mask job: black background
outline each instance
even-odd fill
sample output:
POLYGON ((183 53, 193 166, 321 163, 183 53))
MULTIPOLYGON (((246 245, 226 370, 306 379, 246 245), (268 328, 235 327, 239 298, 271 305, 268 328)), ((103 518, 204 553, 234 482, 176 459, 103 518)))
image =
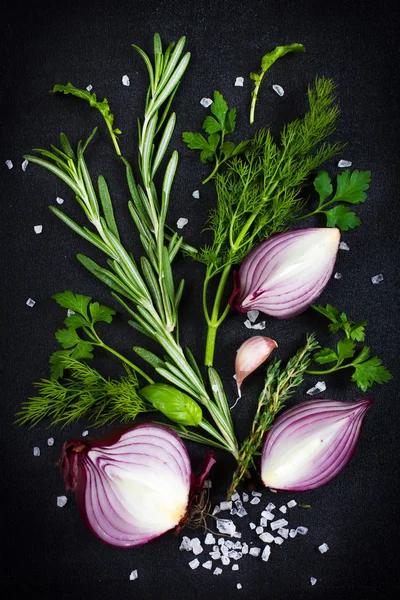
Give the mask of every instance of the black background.
MULTIPOLYGON (((124 1, 122 2, 15 2, 4 5, 1 18, 1 178, 2 348, 1 353, 2 527, 3 573, 0 585, 10 599, 22 591, 26 598, 108 600, 112 598, 200 598, 303 599, 392 598, 398 586, 399 434, 398 304, 399 152, 399 85, 398 4, 397 0, 336 2, 280 0, 243 2, 124 1), (136 160, 136 117, 142 115, 147 80, 144 66, 131 47, 132 42, 151 53, 153 32, 159 31, 165 44, 187 34, 192 60, 173 105, 179 118, 172 145, 179 150, 180 159, 169 216, 171 225, 182 215, 190 219, 183 236, 193 244, 204 244, 208 236, 200 233, 207 213, 215 200, 212 185, 199 185, 206 172, 196 153, 188 151, 180 140, 181 131, 198 130, 207 111, 198 102, 218 88, 239 112, 236 140, 247 138, 253 131, 247 123, 252 85, 247 74, 258 69, 261 56, 279 44, 302 42, 307 53, 287 56, 276 64, 263 82, 256 114, 256 126, 270 126, 276 134, 284 122, 302 114, 306 107, 306 87, 318 74, 334 78, 342 111, 334 137, 349 144, 340 157, 353 160, 353 168, 372 170, 372 182, 367 203, 357 208, 363 226, 342 236, 351 252, 339 252, 336 269, 344 275, 340 281, 332 279, 321 297, 355 318, 369 320, 368 343, 393 372, 394 380, 363 395, 344 377, 326 377, 326 398, 347 399, 370 396, 376 400, 367 416, 357 451, 348 468, 327 486, 304 494, 280 494, 279 505, 292 498, 312 504, 311 510, 296 509, 294 520, 310 529, 308 536, 283 543, 267 563, 246 556, 237 573, 226 570, 219 578, 201 568, 193 573, 187 565, 189 554, 178 552, 179 541, 172 533, 147 546, 125 551, 104 545, 82 527, 72 497, 62 510, 56 506, 56 496, 63 493, 63 482, 55 465, 63 441, 89 427, 91 435, 99 433, 84 422, 63 429, 43 424, 33 429, 13 425, 14 415, 22 401, 34 393, 33 382, 48 375, 48 357, 56 348, 54 335, 65 315, 49 296, 67 288, 113 305, 109 292, 75 261, 78 250, 96 258, 96 252, 73 234, 46 208, 59 196, 66 198, 62 210, 83 222, 71 192, 56 178, 31 164, 25 173, 21 171, 22 155, 35 147, 48 148, 63 130, 75 144, 99 124, 101 129, 86 156, 93 176, 103 173, 109 182, 125 245, 139 252, 137 235, 126 209, 127 193, 123 172, 99 115, 79 100, 48 94, 54 84, 71 81, 80 88, 92 83, 94 92, 109 99, 118 125, 122 130, 121 147, 126 158, 136 160), (270 89, 273 82, 282 85, 286 93, 281 99, 270 89), (383 272, 385 282, 373 287, 369 277, 383 272), (327 541, 330 551, 322 556, 315 548, 327 541), (245 77, 245 87, 233 87, 236 76, 245 77), (130 582, 128 573, 138 568, 139 580, 130 582), (43 223, 43 234, 35 235, 33 226, 43 223), (130 76, 130 88, 121 84, 123 74, 130 76), (24 304, 29 296, 37 301, 33 309, 24 304), (3 162, 11 158, 15 168, 9 172, 3 162), (41 447, 41 457, 32 457, 34 445, 41 447), (52 449, 45 442, 50 435, 57 441, 52 449), (201 200, 191 197, 194 189, 200 189, 201 200), (311 588, 309 576, 319 579, 311 588)), ((180 258, 176 263, 177 273, 184 273, 187 283, 182 309, 182 338, 201 359, 205 335, 200 309, 201 266, 180 258)), ((235 397, 232 375, 235 350, 248 335, 242 314, 231 314, 221 328, 215 364, 224 378, 230 399, 235 397)), ((315 330, 324 342, 324 324, 310 311, 289 322, 267 321, 267 334, 279 341, 279 357, 286 358, 303 342, 305 332, 315 330)), ((245 384, 245 395, 234 413, 240 438, 248 431, 262 374, 245 384)), ((128 356, 137 338, 121 312, 112 326, 103 330, 106 340, 128 356)), ((213 473, 213 499, 221 500, 234 465, 222 452, 213 473)), ((100 355, 95 364, 107 374, 120 374, 120 364, 100 355)), ((205 449, 188 445, 195 468, 199 465, 205 449)), ((317 379, 309 376, 293 401, 300 400, 317 379)), ((337 158, 326 165, 331 175, 338 174, 337 158)), ((247 525, 241 525, 247 539, 251 539, 247 525)), ((265 491, 265 502, 277 497, 265 491)))

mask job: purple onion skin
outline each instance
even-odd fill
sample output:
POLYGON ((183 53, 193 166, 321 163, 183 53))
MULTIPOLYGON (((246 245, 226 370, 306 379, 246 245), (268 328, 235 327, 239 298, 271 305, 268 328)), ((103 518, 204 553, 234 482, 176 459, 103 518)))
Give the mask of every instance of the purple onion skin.
MULTIPOLYGON (((99 536, 92 526, 86 510, 86 487, 88 483, 86 468, 84 464, 87 453, 92 449, 99 449, 112 446, 118 442, 122 435, 132 430, 150 427, 153 431, 158 429, 165 430, 178 441, 183 451, 186 455, 189 468, 184 469, 190 481, 190 491, 188 495, 188 511, 190 500, 193 495, 193 489, 198 485, 190 468, 190 464, 186 449, 181 439, 175 432, 166 426, 150 423, 145 423, 138 425, 117 428, 98 439, 85 438, 81 439, 72 439, 63 445, 61 458, 59 462, 64 479, 66 491, 74 491, 78 509, 81 519, 88 529, 103 543, 123 548, 129 548, 147 543, 163 535, 165 531, 149 536, 145 535, 130 543, 113 543, 99 536)), ((206 462, 202 482, 215 462, 212 451, 206 456, 206 462)), ((175 526, 179 528, 180 522, 175 526)))
POLYGON ((261 460, 261 476, 265 486, 284 491, 307 491, 324 485, 340 474, 349 462, 355 451, 360 434, 362 423, 366 413, 373 401, 369 398, 353 402, 314 399, 302 403, 286 411, 276 421, 266 436, 263 444, 261 460), (283 475, 280 482, 278 473, 273 481, 275 470, 290 465, 290 455, 286 462, 279 463, 279 454, 287 455, 293 447, 293 456, 296 461, 301 450, 296 447, 297 455, 294 448, 302 439, 309 442, 317 437, 324 426, 332 425, 342 421, 342 427, 334 436, 334 440, 329 440, 323 450, 305 461, 302 465, 298 465, 297 473, 291 478, 283 475))
POLYGON ((307 228, 277 234, 261 243, 248 254, 240 266, 239 272, 234 275, 234 290, 229 301, 231 307, 241 312, 247 312, 251 310, 258 310, 262 313, 282 319, 291 318, 303 312, 315 301, 325 288, 332 274, 340 241, 340 231, 336 228, 307 228), (296 244, 304 241, 305 237, 309 237, 310 249, 314 244, 316 256, 321 261, 313 261, 310 265, 310 270, 292 274, 285 281, 278 285, 271 282, 271 273, 267 271, 272 267, 272 275, 279 265, 279 260, 282 255, 283 265, 288 259, 285 253, 296 244), (321 236, 326 238, 325 243, 326 255, 321 254, 321 245, 324 241, 321 236), (312 271, 313 265, 318 265, 317 270, 312 271))

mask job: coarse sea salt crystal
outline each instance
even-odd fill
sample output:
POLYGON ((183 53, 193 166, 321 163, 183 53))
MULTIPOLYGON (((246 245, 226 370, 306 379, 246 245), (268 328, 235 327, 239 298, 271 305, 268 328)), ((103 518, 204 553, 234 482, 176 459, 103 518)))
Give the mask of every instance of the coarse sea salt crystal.
POLYGON ((299 526, 296 528, 296 532, 301 535, 306 535, 308 531, 308 528, 303 526, 299 526))
POLYGON ((268 520, 272 521, 275 517, 275 515, 269 511, 267 509, 260 514, 267 520, 268 520))
POLYGON ((122 84, 125 86, 130 86, 130 81, 128 76, 126 75, 125 74, 122 78, 122 84))
POLYGON ((326 390, 326 385, 324 381, 319 381, 313 387, 306 391, 307 394, 310 395, 314 395, 318 393, 322 392, 326 390))
POLYGON ((236 531, 236 527, 233 521, 224 519, 217 519, 216 524, 217 529, 221 533, 231 535, 236 531))
POLYGON ((224 566, 228 566, 230 563, 230 559, 227 555, 223 555, 221 558, 221 562, 224 566))
POLYGON ((260 498, 256 497, 254 497, 250 502, 250 504, 255 505, 259 504, 260 502, 260 498))
POLYGON ((235 507, 231 509, 230 512, 230 513, 232 516, 237 515, 238 511, 237 512, 237 507, 236 509, 235 507))
POLYGON ((236 589, 240 589, 238 590, 242 589, 242 585, 239 583, 237 583, 236 587, 238 588, 236 589))
POLYGON ((287 503, 287 507, 290 508, 292 508, 296 506, 297 504, 297 502, 293 499, 291 500, 287 503))
POLYGON ((232 570, 235 571, 239 570, 239 565, 236 563, 232 565, 232 570))
POLYGON ((227 540, 225 541, 225 545, 228 549, 232 549, 234 545, 234 542, 231 540, 227 540))
POLYGON ((249 329, 252 329, 252 325, 250 321, 251 320, 246 319, 244 322, 245 327, 249 329))
POLYGON ((188 222, 188 219, 186 218, 179 218, 177 222, 176 221, 176 225, 178 229, 182 229, 188 222))
POLYGON ((261 550, 262 549, 257 547, 253 547, 249 549, 249 554, 252 556, 258 557, 260 554, 261 550))
POLYGON ((249 548, 248 544, 244 542, 242 545, 242 554, 244 555, 249 553, 249 548))
POLYGON ((310 583, 313 587, 316 584, 317 580, 315 577, 310 577, 310 583))
POLYGON ((284 519, 278 519, 278 520, 271 522, 270 527, 271 525, 271 529, 275 531, 276 530, 282 527, 284 527, 289 523, 284 519))
POLYGON ((199 560, 196 558, 194 559, 188 563, 191 569, 197 569, 200 564, 199 560))
POLYGON ((260 526, 259 525, 256 529, 256 534, 259 535, 263 533, 264 529, 264 527, 260 526))
POLYGON ((27 302, 26 300, 26 305, 30 307, 32 307, 36 304, 35 300, 31 299, 33 298, 28 298, 27 302))
POLYGON ((296 537, 297 533, 297 530, 295 529, 290 529, 289 533, 289 537, 292 538, 296 537))
POLYGON ((238 500, 240 500, 240 496, 239 493, 236 492, 232 495, 231 500, 235 502, 238 500))
POLYGON ((8 169, 12 169, 13 168, 13 164, 11 160, 6 160, 5 163, 8 169))
POLYGON ((266 518, 265 520, 265 517, 261 517, 260 520, 260 525, 262 528, 267 527, 268 522, 266 518))
POLYGON ((198 199, 200 198, 200 194, 198 190, 194 190, 192 194, 193 198, 198 199))
POLYGON ((263 561, 267 562, 270 556, 271 550, 270 546, 268 545, 266 545, 262 553, 261 557, 263 561))
POLYGON ((279 507, 279 511, 284 514, 286 514, 287 510, 287 506, 285 505, 281 505, 283 506, 279 507))
POLYGON ((55 438, 51 437, 49 439, 48 437, 47 444, 47 445, 51 447, 52 446, 54 445, 54 439, 55 438))
POLYGON ((256 530, 256 525, 252 522, 250 522, 249 525, 250 529, 254 530, 255 528, 256 530))
POLYGON ((270 501, 266 507, 266 511, 270 511, 275 509, 277 507, 271 502, 270 501))
POLYGON ((264 321, 260 321, 262 322, 257 323, 252 326, 252 329, 257 330, 264 330, 266 326, 266 322, 264 321))
POLYGON ((62 496, 57 496, 57 506, 59 507, 63 507, 67 504, 68 500, 68 498, 64 495, 60 495, 62 496))
POLYGON ((237 511, 237 515, 242 518, 243 517, 247 515, 248 514, 245 508, 244 507, 240 507, 237 511))
POLYGON ((182 541, 179 548, 180 551, 191 551, 191 543, 190 539, 186 536, 183 536, 182 541))
POLYGON ((339 245, 339 249, 347 251, 351 250, 350 249, 346 242, 341 241, 339 245))
POLYGON ((278 536, 274 538, 274 541, 277 545, 281 545, 283 543, 284 539, 281 537, 278 536))
POLYGON ((249 500, 249 495, 247 493, 243 492, 242 495, 242 501, 244 502, 248 502, 249 500))
POLYGON ((259 536, 261 541, 265 542, 266 543, 271 543, 274 541, 274 537, 271 533, 267 532, 264 532, 259 536))
POLYGON ((42 233, 43 227, 42 225, 35 225, 34 227, 34 231, 37 235, 38 234, 42 233))
POLYGON ((206 537, 205 538, 204 543, 207 545, 214 545, 216 542, 215 538, 211 533, 207 533, 206 537))
POLYGON ((262 497, 262 493, 261 492, 253 491, 252 490, 251 495, 254 497, 262 497))
POLYGON ((239 76, 240 77, 236 77, 234 85, 238 87, 243 87, 244 83, 244 78, 239 76))
POLYGON ((87 436, 89 432, 88 430, 84 430, 81 435, 83 436, 81 437, 85 437, 87 436))
POLYGON ((338 163, 338 167, 341 168, 349 167, 352 166, 352 161, 348 161, 348 160, 341 159, 338 163))
POLYGON ((86 88, 86 90, 90 92, 93 88, 93 87, 90 83, 86 88))
POLYGON ((222 573, 222 569, 218 567, 217 566, 213 572, 214 575, 220 575, 222 573))
POLYGON ((74 314, 76 314, 75 311, 71 310, 73 309, 68 309, 67 311, 67 315, 68 317, 74 314))
POLYGON ((338 272, 337 271, 334 275, 335 280, 336 279, 340 279, 342 278, 342 274, 338 272))
POLYGON ((219 505, 216 505, 213 510, 212 515, 213 516, 214 516, 219 513, 221 509, 220 509, 219 505))
POLYGON ((213 560, 217 560, 221 558, 221 553, 218 551, 212 551, 214 552, 210 552, 209 554, 213 560))
POLYGON ((29 161, 25 159, 21 164, 21 169, 22 167, 23 172, 25 172, 29 163, 29 161))
POLYGON ((64 199, 60 197, 57 197, 56 200, 56 202, 60 205, 64 203, 64 199))
POLYGON ((329 550, 329 546, 325 543, 321 544, 318 548, 318 549, 320 552, 321 553, 325 553, 329 550))
POLYGON ((242 543, 238 541, 239 542, 234 543, 233 548, 233 549, 237 550, 241 550, 242 548, 242 543))
POLYGON ((278 96, 282 97, 284 94, 284 90, 280 85, 274 84, 273 86, 272 84, 272 89, 276 92, 278 96))
POLYGON ((40 456, 40 448, 35 446, 33 449, 33 455, 36 457, 40 456))
POLYGON ((212 568, 212 561, 206 561, 206 562, 202 564, 202 567, 206 569, 211 570, 212 568))
POLYGON ((254 323, 258 317, 259 315, 259 311, 257 310, 252 310, 247 312, 247 318, 251 321, 249 322, 254 323))
POLYGON ((206 108, 208 107, 213 103, 212 99, 205 97, 204 97, 200 100, 200 104, 204 107, 206 108))
POLYGON ((192 547, 192 551, 195 556, 196 556, 202 553, 203 552, 203 548, 200 544, 199 546, 192 547))
POLYGON ((383 274, 379 274, 372 277, 371 278, 371 282, 374 284, 378 284, 384 280, 383 274))
POLYGON ((279 535, 285 539, 287 539, 289 534, 289 529, 285 528, 279 528, 277 532, 279 535))
POLYGON ((136 570, 134 570, 130 573, 130 577, 129 578, 131 581, 134 580, 138 579, 138 571, 136 570))
POLYGON ((224 501, 220 502, 220 506, 219 504, 221 510, 231 510, 232 508, 232 501, 224 501))

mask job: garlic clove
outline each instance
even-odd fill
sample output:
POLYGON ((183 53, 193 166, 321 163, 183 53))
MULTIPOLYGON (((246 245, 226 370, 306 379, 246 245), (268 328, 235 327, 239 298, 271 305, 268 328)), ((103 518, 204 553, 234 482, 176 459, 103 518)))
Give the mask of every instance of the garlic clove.
POLYGON ((237 385, 239 397, 242 395, 240 390, 243 380, 261 365, 278 345, 275 340, 272 339, 265 336, 255 336, 246 340, 238 349, 235 362, 235 368, 237 385))

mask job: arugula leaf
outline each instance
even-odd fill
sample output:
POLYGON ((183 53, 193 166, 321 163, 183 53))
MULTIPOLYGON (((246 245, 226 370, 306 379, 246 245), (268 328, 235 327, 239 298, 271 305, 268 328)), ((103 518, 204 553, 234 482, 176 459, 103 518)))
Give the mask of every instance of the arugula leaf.
POLYGON ((255 106, 258 96, 260 85, 265 74, 274 63, 280 58, 291 52, 305 52, 305 48, 302 44, 295 43, 283 46, 278 46, 272 51, 263 56, 261 62, 261 74, 254 73, 250 73, 250 77, 255 83, 255 87, 252 93, 252 100, 250 112, 250 124, 254 123, 255 106))
POLYGON ((326 223, 327 227, 338 227, 342 231, 346 231, 349 229, 353 229, 361 224, 360 220, 355 213, 351 211, 349 207, 340 205, 338 205, 326 211, 320 211, 324 212, 327 218, 327 222, 326 223))
POLYGON ((382 384, 390 380, 392 376, 388 369, 382 365, 382 361, 379 357, 375 356, 364 362, 353 364, 355 371, 352 376, 352 381, 354 381, 361 390, 365 392, 374 383, 382 384))
POLYGON ((95 93, 91 93, 88 91, 75 87, 71 82, 66 85, 55 85, 51 91, 51 93, 55 93, 60 92, 66 94, 70 94, 89 102, 90 106, 96 108, 100 112, 104 119, 112 139, 116 151, 119 156, 121 155, 117 139, 117 135, 122 134, 121 130, 117 128, 113 128, 114 120, 114 115, 111 113, 109 103, 105 97, 102 101, 98 101, 95 93))
POLYGON ((210 108, 211 114, 206 117, 202 126, 204 130, 210 136, 206 139, 201 133, 185 132, 182 135, 183 141, 192 149, 201 151, 200 160, 204 163, 211 162, 215 162, 215 166, 211 174, 202 182, 203 184, 210 180, 217 172, 220 166, 230 158, 243 152, 250 141, 248 140, 243 141, 236 145, 232 142, 225 142, 225 136, 234 132, 236 124, 236 109, 233 108, 229 109, 227 104, 221 93, 216 90, 214 93, 214 99, 210 108))
POLYGON ((356 170, 351 173, 350 171, 346 171, 337 176, 337 188, 334 196, 332 202, 347 202, 352 204, 356 204, 364 202, 367 196, 365 192, 369 187, 371 176, 370 171, 360 171, 356 170))

